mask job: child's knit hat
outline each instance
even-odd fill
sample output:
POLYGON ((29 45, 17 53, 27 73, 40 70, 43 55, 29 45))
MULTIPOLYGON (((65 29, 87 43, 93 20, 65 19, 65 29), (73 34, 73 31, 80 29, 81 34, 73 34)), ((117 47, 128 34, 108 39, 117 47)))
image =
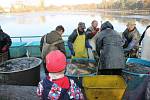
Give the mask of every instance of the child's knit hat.
POLYGON ((55 51, 51 51, 51 52, 47 54, 46 59, 46 67, 48 72, 56 73, 59 72, 63 71, 65 68, 67 63, 66 62, 66 57, 62 52, 58 50, 53 50, 55 51))

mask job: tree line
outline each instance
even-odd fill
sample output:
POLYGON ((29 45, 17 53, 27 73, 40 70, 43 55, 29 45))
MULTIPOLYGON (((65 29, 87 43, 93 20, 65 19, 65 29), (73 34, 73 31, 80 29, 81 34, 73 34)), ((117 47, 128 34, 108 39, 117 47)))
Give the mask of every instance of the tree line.
POLYGON ((98 8, 103 9, 133 9, 131 10, 137 9, 141 10, 142 9, 150 9, 150 0, 116 0, 118 1, 114 0, 102 0, 102 1, 98 7, 98 8))

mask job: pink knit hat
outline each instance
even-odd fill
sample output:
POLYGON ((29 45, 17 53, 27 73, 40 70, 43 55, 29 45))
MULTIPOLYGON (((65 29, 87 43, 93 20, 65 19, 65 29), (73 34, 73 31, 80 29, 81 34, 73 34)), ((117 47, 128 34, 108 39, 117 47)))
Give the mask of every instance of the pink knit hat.
POLYGON ((64 70, 66 66, 67 62, 66 64, 66 57, 62 52, 58 50, 53 50, 55 51, 51 51, 51 52, 47 54, 46 59, 46 67, 48 71, 48 72, 52 72, 56 73, 64 70))

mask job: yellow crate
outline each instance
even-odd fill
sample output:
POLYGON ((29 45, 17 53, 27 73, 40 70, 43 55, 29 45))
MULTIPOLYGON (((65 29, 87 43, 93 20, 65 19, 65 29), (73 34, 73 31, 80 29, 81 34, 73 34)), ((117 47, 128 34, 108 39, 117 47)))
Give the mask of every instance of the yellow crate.
POLYGON ((87 100, 121 100, 127 86, 124 80, 121 76, 115 75, 99 75, 95 76, 89 76, 83 77, 83 81, 82 81, 85 93, 87 100))

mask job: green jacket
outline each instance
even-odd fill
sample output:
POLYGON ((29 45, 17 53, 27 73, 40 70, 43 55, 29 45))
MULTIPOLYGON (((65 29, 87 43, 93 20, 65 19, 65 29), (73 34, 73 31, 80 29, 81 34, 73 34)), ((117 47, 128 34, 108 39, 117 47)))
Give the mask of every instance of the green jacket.
MULTIPOLYGON (((58 41, 62 41, 62 42, 55 45, 58 49, 59 50, 65 54, 66 54, 65 51, 64 41, 63 40, 60 34, 56 31, 51 31, 51 32, 46 34, 46 43, 51 44, 52 44, 58 41)), ((42 51, 44 40, 45 34, 41 39, 40 43, 40 47, 41 51, 42 51)))

